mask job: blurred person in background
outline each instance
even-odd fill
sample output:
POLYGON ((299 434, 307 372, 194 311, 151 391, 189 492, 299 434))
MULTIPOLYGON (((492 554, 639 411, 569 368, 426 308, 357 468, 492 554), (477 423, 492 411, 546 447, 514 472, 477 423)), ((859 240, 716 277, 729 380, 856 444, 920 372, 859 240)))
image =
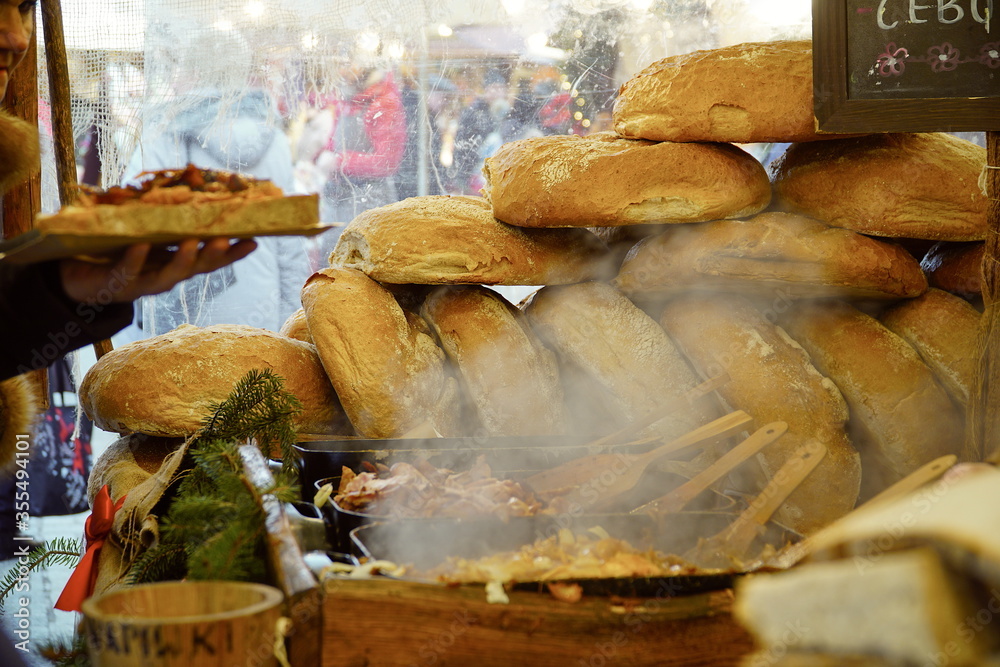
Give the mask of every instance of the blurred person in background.
POLYGON ((567 92, 561 91, 557 81, 548 79, 537 83, 534 88, 534 92, 540 99, 539 118, 541 130, 544 135, 558 135, 570 133, 573 125, 571 110, 571 95, 567 92))
POLYGON ((502 142, 500 135, 501 121, 509 111, 507 78, 500 69, 492 68, 485 72, 482 83, 482 92, 464 109, 459 118, 454 140, 452 191, 457 194, 478 194, 485 183, 481 171, 486 158, 492 155, 502 142))
POLYGON ((423 193, 419 192, 418 172, 420 161, 421 142, 420 127, 421 82, 413 77, 408 77, 401 95, 407 119, 407 144, 398 173, 396 185, 399 199, 403 199, 421 194, 437 195, 447 193, 445 165, 442 161, 443 137, 451 120, 451 101, 458 88, 446 77, 432 74, 424 84, 426 89, 422 99, 426 99, 428 144, 426 157, 427 191, 423 193))
POLYGON ((540 99, 533 89, 529 77, 523 76, 517 79, 516 93, 507 114, 501 122, 500 134, 503 141, 508 142, 533 137, 542 136, 540 117, 541 106, 540 99))
MULTIPOLYGON (((355 63, 341 65, 336 94, 325 100, 324 107, 313 112, 304 129, 296 152, 299 159, 297 167, 300 171, 313 172, 321 198, 321 218, 322 222, 346 224, 363 211, 399 200, 395 179, 402 161, 407 139, 407 122, 400 91, 391 71, 364 64, 355 63)), ((334 246, 342 226, 320 236, 321 256, 324 260, 334 246)))
MULTIPOLYGON (((289 195, 295 190, 291 149, 272 94, 254 84, 253 56, 248 42, 234 30, 199 28, 187 32, 188 44, 175 52, 180 54, 174 75, 174 96, 146 111, 142 137, 125 173, 132 180, 143 171, 182 168, 189 163, 201 168, 233 171, 258 179, 271 181, 289 195)), ((299 293, 311 270, 305 239, 298 236, 271 236, 258 238, 259 250, 246 261, 210 275, 193 277, 166 293, 143 300, 140 324, 144 336, 159 335, 184 323, 206 326, 216 324, 241 324, 277 331, 288 317, 301 306, 299 293)))

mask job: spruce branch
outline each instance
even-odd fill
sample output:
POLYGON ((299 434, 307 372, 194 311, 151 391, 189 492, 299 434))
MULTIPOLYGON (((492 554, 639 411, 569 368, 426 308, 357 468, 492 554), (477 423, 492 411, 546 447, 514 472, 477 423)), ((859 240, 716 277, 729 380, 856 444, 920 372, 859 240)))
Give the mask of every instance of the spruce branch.
POLYGON ((296 434, 292 426, 293 418, 302 412, 301 402, 284 388, 284 379, 268 369, 253 369, 237 383, 229 397, 224 402, 210 406, 211 414, 204 422, 202 429, 205 438, 232 441, 244 441, 251 438, 255 439, 266 457, 270 455, 270 449, 274 444, 280 449, 286 468, 291 469, 294 452, 292 448, 296 440, 296 434))
POLYGON ((39 646, 39 655, 50 662, 55 667, 90 667, 92 664, 89 657, 85 636, 83 633, 77 633, 68 638, 53 638, 39 646))
POLYGON ((0 583, 0 612, 3 612, 3 603, 10 594, 17 588, 18 584, 25 581, 28 574, 36 570, 55 565, 62 565, 68 567, 74 567, 81 559, 84 547, 82 541, 71 538, 59 537, 48 541, 28 553, 24 564, 17 562, 6 573, 0 583))
POLYGON ((266 457, 275 445, 280 447, 284 460, 283 471, 276 475, 273 488, 266 490, 284 503, 297 498, 292 446, 297 438, 291 420, 302 410, 299 401, 284 389, 284 381, 270 370, 252 370, 238 382, 226 400, 213 406, 202 427, 189 443, 192 467, 182 478, 169 508, 161 522, 159 544, 141 556, 130 570, 129 579, 134 583, 167 579, 217 579, 266 581, 265 518, 260 493, 247 479, 238 448, 248 440, 254 439, 266 457))
POLYGON ((125 581, 129 585, 152 582, 183 579, 187 571, 186 564, 188 556, 188 547, 184 544, 165 544, 161 543, 143 552, 131 567, 125 581))

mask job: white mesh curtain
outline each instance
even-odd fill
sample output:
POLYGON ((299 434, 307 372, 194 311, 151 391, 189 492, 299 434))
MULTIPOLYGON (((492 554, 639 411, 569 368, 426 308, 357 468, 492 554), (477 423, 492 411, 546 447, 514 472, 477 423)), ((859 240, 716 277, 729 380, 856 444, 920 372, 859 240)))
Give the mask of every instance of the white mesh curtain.
MULTIPOLYGON (((441 23, 498 23, 507 17, 499 0, 464 0, 458 3, 435 0, 164 0, 63 0, 64 27, 71 69, 74 133, 78 144, 85 143, 88 136, 101 137, 98 146, 103 184, 119 183, 151 108, 156 108, 155 122, 165 121, 181 109, 169 109, 179 77, 186 86, 217 86, 236 98, 249 81, 264 84, 283 102, 314 97, 324 85, 334 85, 335 78, 327 75, 329 67, 347 58, 360 58, 358 38, 366 38, 392 50, 381 48, 383 65, 410 57, 419 45, 423 29, 441 23), (242 41, 243 49, 225 49, 226 44, 213 43, 218 35, 227 35, 229 45, 242 41)), ((40 49, 40 86, 44 109, 48 99, 43 49, 40 49)), ((275 123, 289 123, 288 117, 275 119, 275 123)), ((282 112, 291 112, 283 103, 282 112)))
MULTIPOLYGON (((477 168, 466 178, 454 177, 459 150, 472 142, 460 140, 462 113, 487 87, 488 75, 500 73, 507 87, 506 99, 493 100, 490 110, 498 128, 472 154, 480 162, 505 139, 503 120, 526 108, 563 124, 534 131, 583 133, 610 127, 610 106, 619 84, 644 65, 666 55, 742 41, 809 35, 808 0, 61 0, 70 71, 74 136, 81 181, 109 187, 130 179, 144 168, 178 168, 187 163, 245 171, 256 136, 273 132, 286 145, 284 183, 270 173, 252 175, 273 180, 290 193, 321 193, 321 221, 345 224, 360 210, 403 197, 403 188, 379 189, 384 183, 341 178, 334 189, 317 169, 315 143, 306 143, 316 107, 344 100, 352 85, 344 71, 353 66, 390 73, 409 98, 406 142, 408 195, 431 192, 477 193, 477 168), (254 131, 238 130, 247 108, 256 112, 254 131), (771 7, 767 20, 750 19, 752 6, 771 7), (432 97, 444 100, 431 114, 432 97)), ((170 317, 156 315, 167 296, 144 299, 141 318, 145 335, 160 333, 184 321, 197 324, 234 323, 277 329, 310 270, 322 265, 337 235, 328 233, 295 265, 287 248, 272 248, 285 265, 264 266, 261 248, 235 267, 236 276, 220 272, 173 292, 170 317), (269 271, 282 285, 256 287, 259 297, 237 308, 232 296, 269 271)), ((43 210, 56 209, 54 161, 43 159, 43 210)), ((39 49, 43 129, 48 98, 43 49, 39 49)), ((401 184, 406 157, 393 178, 401 184)), ((341 139, 327 131, 326 146, 341 139)), ((366 139, 356 125, 353 136, 366 139)))
MULTIPOLYGON (((575 52, 597 33, 612 33, 624 77, 651 61, 669 54, 744 40, 808 36, 809 0, 210 0, 62 0, 64 23, 72 77, 74 128, 78 143, 90 134, 99 137, 101 175, 105 185, 119 182, 140 134, 145 108, 157 107, 157 121, 165 121, 163 101, 171 95, 171 80, 180 68, 188 67, 189 86, 200 83, 223 84, 230 90, 246 86, 246 67, 283 101, 282 113, 291 114, 286 102, 306 99, 334 81, 328 70, 341 59, 363 57, 358 41, 374 39, 380 46, 382 65, 418 64, 428 36, 439 25, 503 26, 522 37, 514 48, 526 49, 538 35, 561 33, 568 60, 560 62, 528 58, 528 66, 550 64, 564 71, 576 56, 579 70, 587 70, 586 56, 575 52), (203 41, 212 30, 239 35, 250 49, 238 66, 203 41), (762 19, 759 6, 771 14, 762 19)), ((472 48, 433 54, 426 66, 431 74, 472 57, 503 58, 514 63, 522 55, 480 42, 472 48)), ((46 100, 44 53, 40 53, 40 84, 46 100)), ((606 88, 613 89, 621 82, 608 80, 606 88)), ((282 118, 286 131, 292 118, 282 118)))

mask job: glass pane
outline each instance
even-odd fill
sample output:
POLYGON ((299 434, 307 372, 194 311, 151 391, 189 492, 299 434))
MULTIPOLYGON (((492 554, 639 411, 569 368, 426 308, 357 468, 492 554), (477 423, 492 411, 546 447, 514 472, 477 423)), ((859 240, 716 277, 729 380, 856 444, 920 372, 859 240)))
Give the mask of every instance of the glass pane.
MULTIPOLYGON (((185 320, 201 324, 228 320, 276 329, 298 303, 297 289, 310 271, 324 265, 342 227, 362 211, 410 196, 429 194, 479 194, 482 162, 504 142, 537 135, 610 130, 612 104, 620 85, 647 64, 665 56, 740 42, 809 37, 809 0, 378 0, 351 2, 340 0, 168 0, 63 0, 64 24, 72 74, 74 127, 81 181, 104 186, 132 182, 143 170, 183 167, 188 161, 202 167, 229 169, 272 180, 288 194, 319 194, 321 221, 339 226, 310 242, 264 240, 262 249, 227 273, 202 278, 171 295, 171 313, 151 324, 157 310, 144 307, 146 333, 159 333, 185 320)), ((51 162, 47 165, 46 209, 55 208, 51 162)))

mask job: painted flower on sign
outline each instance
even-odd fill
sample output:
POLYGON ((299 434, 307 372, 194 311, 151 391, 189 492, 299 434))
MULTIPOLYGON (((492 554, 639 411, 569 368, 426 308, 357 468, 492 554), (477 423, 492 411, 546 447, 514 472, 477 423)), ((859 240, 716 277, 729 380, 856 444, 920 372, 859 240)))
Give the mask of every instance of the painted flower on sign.
POLYGON ((980 52, 980 62, 991 68, 1000 68, 1000 41, 996 42, 991 42, 983 45, 980 52))
POLYGON ((891 42, 886 45, 886 51, 879 56, 876 64, 879 74, 884 77, 891 76, 900 76, 905 69, 905 60, 908 56, 908 51, 904 48, 897 48, 895 44, 891 42))
POLYGON ((960 56, 960 52, 948 42, 946 42, 939 46, 933 46, 928 49, 928 59, 932 70, 936 72, 951 71, 957 68, 960 56))

